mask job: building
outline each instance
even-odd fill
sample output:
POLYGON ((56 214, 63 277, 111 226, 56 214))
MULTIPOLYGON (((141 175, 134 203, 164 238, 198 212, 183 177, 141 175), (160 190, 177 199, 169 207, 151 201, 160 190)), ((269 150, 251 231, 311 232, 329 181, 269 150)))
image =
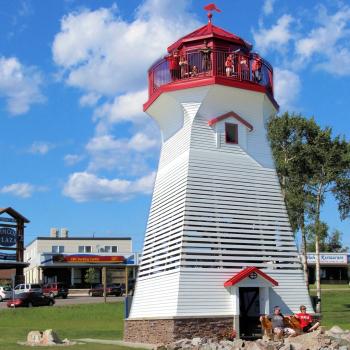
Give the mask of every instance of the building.
POLYGON ((0 281, 3 283, 8 283, 13 280, 16 283, 20 283, 24 281, 23 269, 29 265, 23 261, 24 251, 24 238, 25 224, 31 222, 11 207, 0 208, 0 281))
POLYGON ((278 105, 273 96, 273 69, 268 62, 252 51, 252 46, 243 39, 212 24, 210 14, 208 24, 183 37, 168 47, 168 56, 156 62, 149 70, 149 98, 143 108, 160 126, 162 138, 162 146, 135 293, 129 316, 125 322, 124 339, 128 341, 151 343, 168 342, 177 339, 202 336, 213 337, 234 327, 241 337, 260 335, 258 315, 270 313, 275 305, 279 305, 284 313, 297 312, 301 303, 313 310, 304 279, 301 263, 289 222, 265 129, 266 120, 278 111, 278 105), (226 65, 230 54, 231 64, 226 65), (173 64, 181 61, 183 66, 173 64))
MULTIPOLYGON (((346 252, 342 253, 320 253, 320 275, 321 283, 326 284, 342 284, 349 283, 350 277, 350 255, 346 252)), ((309 283, 315 283, 315 269, 316 257, 314 253, 307 253, 307 259, 309 278, 309 283)))
POLYGON ((107 283, 124 283, 127 275, 129 278, 135 278, 138 261, 138 254, 132 252, 132 240, 128 237, 70 237, 67 229, 60 229, 52 228, 49 237, 38 237, 27 246, 24 256, 25 260, 30 265, 24 270, 26 283, 39 283, 62 282, 74 288, 80 288, 90 286, 83 280, 87 270, 92 267, 96 269, 96 276, 95 283, 101 283, 102 279, 101 268, 107 267, 107 283))

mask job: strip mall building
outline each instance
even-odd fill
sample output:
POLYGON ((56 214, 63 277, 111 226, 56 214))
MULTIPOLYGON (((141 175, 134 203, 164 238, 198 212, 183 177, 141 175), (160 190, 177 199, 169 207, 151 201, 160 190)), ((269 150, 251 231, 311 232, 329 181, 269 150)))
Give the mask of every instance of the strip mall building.
POLYGON ((61 229, 60 233, 57 229, 51 229, 50 237, 38 237, 27 246, 24 255, 24 259, 29 265, 24 272, 26 283, 39 283, 62 282, 72 287, 80 288, 88 286, 84 278, 87 270, 92 267, 96 269, 96 277, 94 283, 102 283, 102 268, 107 267, 107 283, 124 283, 127 275, 129 280, 136 278, 136 272, 139 256, 132 251, 132 241, 130 237, 69 237, 67 229, 61 229))

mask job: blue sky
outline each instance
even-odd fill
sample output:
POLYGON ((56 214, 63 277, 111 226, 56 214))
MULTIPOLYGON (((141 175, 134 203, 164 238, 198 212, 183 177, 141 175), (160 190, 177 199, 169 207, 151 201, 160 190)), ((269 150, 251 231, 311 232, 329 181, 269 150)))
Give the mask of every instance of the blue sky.
MULTIPOLYGON (((166 47, 183 35, 206 23, 206 14, 202 7, 209 2, 200 0, 90 1, 67 0, 57 1, 23 0, 3 0, 0 11, 0 165, 0 206, 11 206, 31 220, 26 231, 27 242, 39 235, 48 235, 50 227, 67 227, 72 235, 97 236, 116 235, 133 237, 135 250, 141 250, 150 203, 154 176, 159 156, 160 138, 156 124, 142 112, 142 104, 146 99, 146 71, 153 61, 165 53, 166 47)), ((350 124, 348 120, 350 95, 350 4, 344 1, 315 1, 251 0, 249 4, 233 0, 219 0, 215 3, 223 12, 214 15, 213 23, 246 39, 275 67, 276 98, 282 109, 299 112, 307 116, 314 116, 322 126, 331 126, 336 134, 350 135, 350 124)), ((335 202, 331 199, 325 204, 322 215, 331 227, 340 229, 344 234, 344 240, 349 245, 350 220, 341 222, 338 218, 335 202)))

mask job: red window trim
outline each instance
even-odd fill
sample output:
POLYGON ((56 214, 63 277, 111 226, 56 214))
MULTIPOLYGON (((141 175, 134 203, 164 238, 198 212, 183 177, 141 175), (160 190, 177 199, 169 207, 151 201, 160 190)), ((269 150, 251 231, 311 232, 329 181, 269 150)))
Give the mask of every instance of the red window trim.
POLYGON ((229 144, 238 144, 238 124, 225 122, 225 142, 229 144), (235 141, 234 142, 230 141, 227 140, 228 128, 229 124, 230 126, 234 126, 234 137, 235 141))

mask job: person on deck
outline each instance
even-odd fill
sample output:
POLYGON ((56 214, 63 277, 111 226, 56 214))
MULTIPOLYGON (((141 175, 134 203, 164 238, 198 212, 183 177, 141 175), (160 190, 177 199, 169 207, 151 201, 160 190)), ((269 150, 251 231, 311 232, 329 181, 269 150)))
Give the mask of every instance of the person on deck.
POLYGON ((226 76, 228 77, 232 76, 233 72, 233 59, 232 54, 229 54, 225 62, 226 76))
POLYGON ((205 39, 204 43, 205 47, 198 51, 201 53, 202 57, 202 71, 205 72, 209 71, 211 68, 211 54, 212 50, 208 45, 207 41, 205 39))
POLYGON ((318 322, 317 322, 313 324, 313 320, 311 315, 306 312, 306 306, 302 305, 301 304, 300 309, 301 312, 297 314, 295 314, 295 317, 299 320, 301 328, 304 333, 311 332, 315 330, 319 327, 320 323, 318 322))
POLYGON ((179 78, 179 56, 177 51, 175 50, 173 53, 165 57, 166 59, 169 63, 169 67, 171 78, 173 81, 179 78))
POLYGON ((243 80, 249 80, 249 68, 247 58, 245 56, 241 56, 240 60, 241 78, 243 80))
POLYGON ((256 55, 257 56, 253 59, 252 66, 252 74, 254 81, 259 83, 260 82, 262 78, 261 74, 262 62, 260 56, 256 55))

